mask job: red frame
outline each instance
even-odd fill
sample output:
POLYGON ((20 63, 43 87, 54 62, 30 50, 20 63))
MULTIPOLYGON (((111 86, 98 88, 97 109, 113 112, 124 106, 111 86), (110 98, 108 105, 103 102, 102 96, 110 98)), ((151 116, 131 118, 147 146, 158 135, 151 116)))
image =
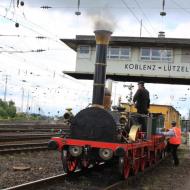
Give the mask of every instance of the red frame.
POLYGON ((58 150, 61 151, 63 150, 64 146, 81 146, 81 147, 85 146, 89 146, 92 148, 106 148, 110 149, 114 151, 118 148, 121 147, 126 151, 139 148, 148 147, 149 147, 149 150, 153 151, 157 150, 161 149, 160 150, 165 148, 165 144, 162 140, 162 142, 160 142, 160 139, 163 138, 163 135, 152 135, 152 136, 151 140, 144 141, 142 140, 138 142, 130 143, 115 143, 107 142, 93 141, 85 140, 73 139, 69 138, 67 139, 59 137, 55 137, 51 138, 51 140, 56 141, 58 145, 58 150))

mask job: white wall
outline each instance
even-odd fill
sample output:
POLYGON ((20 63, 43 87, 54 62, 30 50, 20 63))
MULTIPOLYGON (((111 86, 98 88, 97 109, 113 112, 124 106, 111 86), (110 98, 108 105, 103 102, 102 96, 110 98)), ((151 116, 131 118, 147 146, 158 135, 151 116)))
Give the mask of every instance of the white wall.
MULTIPOLYGON (((157 61, 144 61, 140 60, 140 47, 131 47, 131 59, 127 60, 109 59, 107 59, 107 73, 112 74, 130 75, 141 76, 151 76, 149 77, 156 76, 163 77, 190 78, 190 63, 181 63, 181 59, 182 53, 181 49, 176 49, 178 48, 173 49, 173 62, 170 63, 157 61)), ((95 47, 91 48, 91 52, 89 58, 80 58, 80 57, 77 52, 76 71, 81 72, 94 72, 95 54, 95 47)))

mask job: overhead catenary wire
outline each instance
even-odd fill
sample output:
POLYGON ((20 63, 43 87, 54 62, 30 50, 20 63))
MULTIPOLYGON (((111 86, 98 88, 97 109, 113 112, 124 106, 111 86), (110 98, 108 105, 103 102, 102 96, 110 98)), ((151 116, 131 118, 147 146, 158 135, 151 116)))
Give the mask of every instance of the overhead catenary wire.
MULTIPOLYGON (((56 34, 49 33, 51 32, 45 29, 39 25, 38 25, 35 23, 34 23, 25 17, 24 18, 25 20, 33 25, 37 26, 39 28, 45 32, 47 32, 49 36, 45 36, 45 37, 50 39, 58 43, 62 44, 59 39, 60 38, 55 35, 56 34)), ((35 33, 36 33, 40 36, 44 36, 43 33, 33 29, 33 27, 25 26, 27 25, 23 24, 21 20, 19 20, 19 24, 23 27, 35 33)), ((16 24, 17 22, 18 21, 13 18, 11 18, 7 17, 7 13, 5 16, 1 14, 0 13, 0 17, 1 17, 10 21, 16 24)), ((12 11, 10 12, 14 15, 15 14, 17 14, 17 18, 19 16, 16 12, 12 11)))
MULTIPOLYGON (((124 5, 130 12, 139 23, 140 25, 141 23, 141 19, 139 19, 133 10, 129 7, 125 1, 126 0, 121 0, 124 5)), ((148 34, 152 37, 152 35, 149 31, 144 25, 143 23, 142 26, 148 34)))
MULTIPOLYGON (((25 57, 23 61, 25 61, 23 63, 27 62, 26 61, 25 57)), ((48 70, 49 71, 48 72, 52 74, 52 72, 48 70)), ((46 72, 47 72, 47 70, 42 69, 46 72)), ((61 76, 61 78, 63 77, 59 74, 57 74, 61 76)), ((13 67, 15 65, 14 63, 13 67)), ((31 65, 34 66, 34 64, 31 65)), ((85 85, 83 84, 82 84, 83 86, 85 85)), ((75 90, 78 91, 78 89, 75 90)), ((68 79, 67 76, 66 78, 68 79)), ((70 80, 72 80, 71 78, 70 80)), ((74 82, 76 82, 75 80, 74 82)), ((11 55, 10 54, 10 56, 11 56, 11 55)), ((19 62, 20 62, 20 61, 19 60, 19 62)), ((39 68, 39 67, 38 66, 38 68, 39 68)), ((20 72, 19 71, 19 73, 20 73, 20 72)), ((77 82, 78 82, 78 81, 77 80, 77 82)), ((74 89, 73 88, 73 90, 74 90, 74 89)))
MULTIPOLYGON (((71 9, 75 10, 76 6, 53 6, 47 5, 43 5, 41 6, 40 7, 40 8, 45 9, 71 9)), ((84 6, 80 6, 80 10, 81 9, 85 11, 87 9, 100 9, 103 7, 96 5, 95 7, 94 5, 92 6, 82 5, 84 6)), ((109 5, 109 9, 113 9, 117 10, 117 9, 121 10, 125 9, 125 7, 119 6, 113 6, 109 5)), ((155 9, 153 10, 158 10, 161 8, 157 7, 143 7, 144 10, 150 10, 148 9, 152 10, 155 9)), ((136 10, 140 9, 140 8, 133 6, 129 6, 130 9, 136 10)), ((181 8, 171 7, 167 7, 167 9, 174 10, 180 9, 181 8)), ((186 7, 185 9, 190 9, 190 7, 186 7)))
MULTIPOLYGON (((83 86, 85 89, 86 84, 82 83, 84 82, 78 81, 78 80, 63 73, 59 74, 61 73, 57 73, 58 76, 62 78, 65 77, 65 78, 78 84, 83 86)), ((38 66, 34 66, 33 62, 31 62, 33 67, 37 67, 39 69, 40 68, 43 72, 47 72, 47 73, 51 74, 55 71, 51 70, 46 70, 38 66)), ((23 57, 23 62, 22 60, 23 63, 30 62, 24 57, 23 57)), ((21 56, 20 54, 19 56, 21 56)))
POLYGON ((138 0, 134 0, 137 5, 141 11, 144 17, 147 21, 151 27, 154 32, 157 33, 157 31, 153 26, 151 23, 150 18, 149 20, 148 16, 146 16, 145 12, 144 12, 142 7, 141 6, 138 2, 138 0))
MULTIPOLYGON (((57 91, 59 88, 59 91, 61 91, 61 89, 59 85, 62 85, 62 88, 65 88, 63 89, 65 94, 66 92, 67 94, 72 92, 75 91, 78 95, 78 93, 85 93, 85 91, 83 90, 80 92, 79 92, 80 90, 76 88, 76 89, 71 88, 67 87, 61 83, 56 87, 55 84, 53 88, 49 86, 47 86, 45 87, 44 85, 43 89, 40 87, 41 91, 44 90, 42 91, 46 90, 44 88, 45 88, 49 89, 49 87, 51 91, 53 90, 56 92, 52 92, 52 95, 51 95, 49 91, 48 94, 50 95, 53 96, 57 93, 60 93, 58 92, 57 91), (67 92, 65 91, 68 90, 67 92)), ((11 84, 8 85, 10 86, 10 85, 15 88, 15 87, 20 85, 18 85, 18 81, 17 83, 14 79, 14 81, 11 81, 15 83, 11 85, 11 84)), ((28 85, 26 85, 25 88, 27 87, 28 89, 28 85)), ((26 80, 27 84, 29 84, 28 80, 27 82, 26 80)), ((39 95, 42 94, 42 93, 43 92, 39 93, 39 95)), ((31 89, 30 91, 32 91, 31 89)), ((88 92, 87 90, 86 92, 88 92)), ((17 90, 18 92, 18 89, 17 90)))
POLYGON ((188 9, 183 7, 175 0, 171 0, 175 5, 188 14, 190 14, 190 10, 188 10, 188 9))
MULTIPOLYGON (((86 85, 84 84, 83 84, 72 77, 69 76, 63 73, 62 74, 61 76, 63 77, 63 76, 68 79, 76 82, 79 84, 86 85)), ((22 24, 21 25, 30 30, 36 33, 38 33, 38 35, 43 36, 43 34, 38 32, 38 31, 35 30, 22 24)), ((14 21, 14 20, 4 16, 0 14, 0 16, 11 21, 16 23, 16 21, 14 21)), ((63 43, 59 41, 61 40, 57 39, 55 40, 54 38, 55 41, 61 43, 59 44, 63 45, 63 43)), ((48 38, 53 39, 52 37, 48 37, 48 38)))
POLYGON ((0 53, 11 53, 9 54, 16 53, 29 53, 33 52, 37 53, 42 52, 47 50, 41 49, 37 49, 35 50, 0 50, 0 53))

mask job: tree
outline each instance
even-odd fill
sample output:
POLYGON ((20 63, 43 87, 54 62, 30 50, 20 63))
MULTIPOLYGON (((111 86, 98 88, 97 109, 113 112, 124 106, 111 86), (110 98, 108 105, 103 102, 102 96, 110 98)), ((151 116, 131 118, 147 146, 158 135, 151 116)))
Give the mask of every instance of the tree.
POLYGON ((5 109, 1 106, 0 107, 0 118, 2 118, 6 119, 7 117, 7 113, 5 109))
POLYGON ((12 101, 8 101, 10 102, 2 101, 0 98, 0 117, 4 119, 10 118, 14 118, 16 115, 16 110, 15 103, 12 101))

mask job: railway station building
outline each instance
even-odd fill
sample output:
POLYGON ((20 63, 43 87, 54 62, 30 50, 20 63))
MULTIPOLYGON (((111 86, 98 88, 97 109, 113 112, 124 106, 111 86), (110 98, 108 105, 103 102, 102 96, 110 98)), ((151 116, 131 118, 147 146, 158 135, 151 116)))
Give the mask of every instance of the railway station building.
MULTIPOLYGON (((157 37, 159 38, 139 37, 122 37, 112 36, 109 45, 107 52, 107 62, 106 77, 113 80, 118 81, 133 81, 133 82, 137 81, 142 80, 146 82, 157 83, 180 84, 190 84, 190 39, 157 37)), ((94 67, 96 53, 95 51, 96 45, 95 40, 95 36, 81 35, 77 35, 75 39, 61 39, 61 41, 71 48, 76 52, 76 64, 75 71, 64 71, 64 73, 78 79, 93 79, 94 67)))

